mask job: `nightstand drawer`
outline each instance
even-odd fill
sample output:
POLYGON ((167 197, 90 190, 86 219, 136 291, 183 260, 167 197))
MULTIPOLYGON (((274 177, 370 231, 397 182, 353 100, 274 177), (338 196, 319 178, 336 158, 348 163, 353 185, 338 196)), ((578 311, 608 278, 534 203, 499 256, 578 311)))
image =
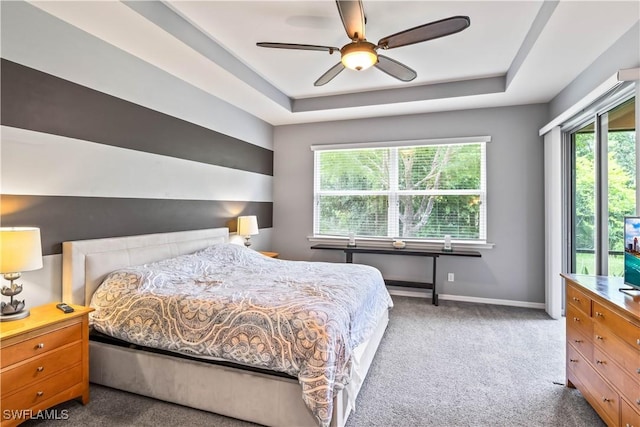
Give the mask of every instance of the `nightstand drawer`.
POLYGON ((42 381, 37 382, 24 388, 17 392, 6 397, 2 397, 2 410, 9 410, 29 409, 66 390, 82 382, 82 365, 79 364, 70 369, 62 371, 42 381))
POLYGON ((2 348, 2 359, 0 362, 1 367, 4 368, 14 363, 28 359, 32 357, 41 355, 49 351, 60 347, 66 344, 82 340, 82 331, 81 324, 79 323, 49 333, 44 335, 38 336, 10 346, 2 348))
POLYGON ((0 383, 2 398, 25 385, 39 381, 81 362, 82 358, 82 346, 80 341, 76 343, 45 353, 41 357, 35 358, 25 363, 19 364, 0 373, 0 383))

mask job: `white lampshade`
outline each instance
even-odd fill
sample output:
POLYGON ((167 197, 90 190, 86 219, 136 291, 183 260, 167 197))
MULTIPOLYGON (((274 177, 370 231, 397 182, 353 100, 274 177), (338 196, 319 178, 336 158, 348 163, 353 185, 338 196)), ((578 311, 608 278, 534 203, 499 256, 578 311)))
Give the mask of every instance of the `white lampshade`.
POLYGON ((4 227, 0 229, 0 273, 17 273, 39 269, 43 267, 41 241, 39 228, 31 227, 4 227))
POLYGON ((241 236, 247 236, 260 234, 259 233, 257 218, 254 214, 250 216, 242 216, 238 217, 237 222, 237 234, 241 236))

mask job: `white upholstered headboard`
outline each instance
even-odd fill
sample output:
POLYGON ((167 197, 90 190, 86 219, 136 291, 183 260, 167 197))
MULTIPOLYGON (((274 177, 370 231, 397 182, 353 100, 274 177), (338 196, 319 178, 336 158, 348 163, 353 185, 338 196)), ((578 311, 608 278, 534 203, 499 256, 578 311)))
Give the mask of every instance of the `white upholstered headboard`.
POLYGON ((134 236, 63 242, 63 256, 62 291, 63 301, 74 304, 89 305, 92 294, 108 274, 117 269, 143 264, 194 252, 216 243, 224 243, 229 241, 229 228, 214 228, 179 232, 163 233, 134 236))

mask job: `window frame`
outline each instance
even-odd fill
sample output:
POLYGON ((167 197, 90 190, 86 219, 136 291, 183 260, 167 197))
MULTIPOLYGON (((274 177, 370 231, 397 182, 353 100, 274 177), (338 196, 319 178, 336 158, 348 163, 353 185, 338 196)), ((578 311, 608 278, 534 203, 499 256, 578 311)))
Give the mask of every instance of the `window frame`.
MULTIPOLYGON (((346 240, 349 236, 319 234, 319 197, 330 195, 382 195, 388 197, 387 217, 391 219, 393 215, 391 205, 399 206, 397 202, 400 195, 477 195, 482 206, 479 213, 479 221, 480 227, 478 239, 453 239, 453 243, 471 248, 490 248, 494 245, 487 242, 488 229, 487 206, 487 143, 491 142, 491 136, 476 136, 470 137, 394 141, 379 141, 375 142, 315 145, 310 147, 314 154, 313 224, 313 234, 307 238, 313 242, 334 243, 346 240), (386 190, 320 190, 319 156, 317 152, 362 149, 391 149, 392 156, 404 147, 443 145, 460 145, 463 144, 479 144, 481 149, 480 189, 444 190, 398 190, 397 185, 397 180, 386 190)), ((379 244, 383 245, 398 237, 400 226, 398 221, 388 221, 388 229, 387 236, 355 236, 359 239, 373 245, 379 244)), ((424 238, 412 237, 403 239, 415 247, 431 247, 435 245, 440 246, 445 238, 424 238)), ((399 163, 394 159, 391 163, 390 176, 398 178, 399 163)))

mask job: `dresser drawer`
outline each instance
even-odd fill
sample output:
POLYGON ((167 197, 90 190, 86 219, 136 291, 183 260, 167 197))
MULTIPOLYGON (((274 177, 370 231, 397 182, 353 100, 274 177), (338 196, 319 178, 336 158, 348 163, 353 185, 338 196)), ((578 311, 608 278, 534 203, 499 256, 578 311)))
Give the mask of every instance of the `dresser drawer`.
POLYGON ((2 348, 2 359, 0 362, 0 366, 4 368, 15 363, 37 356, 44 354, 44 353, 62 346, 82 339, 82 331, 81 324, 80 323, 29 339, 19 343, 2 348))
POLYGON ((567 345, 567 368, 574 372, 581 380, 581 382, 584 382, 584 377, 591 375, 588 370, 592 370, 583 356, 571 345, 567 345))
POLYGON ((591 300, 588 296, 571 285, 567 283, 566 294, 567 298, 567 302, 573 305, 580 310, 589 317, 591 316, 591 300))
POLYGON ((5 370, 0 373, 0 386, 3 399, 7 395, 24 386, 44 379, 58 372, 81 362, 82 358, 82 346, 80 341, 76 343, 45 353, 40 357, 30 359, 25 363, 20 363, 5 370))
POLYGON ((640 383, 640 350, 637 350, 630 346, 610 330, 595 321, 593 325, 594 331, 594 344, 600 348, 619 364, 626 373, 640 383))
POLYGON ((82 382, 82 365, 79 364, 71 368, 60 372, 48 378, 30 385, 8 396, 2 398, 2 410, 10 410, 29 409, 50 398, 82 382))
POLYGON ((593 317, 594 321, 606 327, 617 335, 635 349, 640 350, 640 326, 632 323, 628 320, 612 311, 608 308, 594 301, 593 306, 593 317))
POLYGON ((604 412, 609 419, 614 420, 616 425, 619 421, 619 403, 620 399, 618 393, 613 389, 609 385, 587 362, 570 344, 567 348, 567 356, 568 360, 567 367, 572 370, 588 390, 579 390, 584 394, 589 393, 593 402, 589 403, 596 404, 604 412))
POLYGON ((576 330, 586 337, 593 337, 593 326, 591 318, 577 308, 572 304, 568 304, 567 307, 566 321, 567 323, 567 330, 572 328, 576 330))
MULTIPOLYGON (((621 426, 626 427, 640 427, 640 413, 635 411, 626 401, 622 400, 621 403, 621 426)), ((640 405, 636 405, 639 411, 640 409, 640 405)))
POLYGON ((638 383, 634 377, 628 375, 618 364, 614 362, 610 356, 599 349, 595 347, 593 357, 593 363, 597 371, 612 384, 615 384, 620 394, 630 400, 635 401, 640 398, 640 383, 638 383))
POLYGON ((586 359, 591 360, 593 353, 593 345, 590 337, 583 336, 579 329, 577 325, 574 324, 575 322, 567 320, 567 326, 566 330, 567 338, 567 342, 577 349, 586 359))

